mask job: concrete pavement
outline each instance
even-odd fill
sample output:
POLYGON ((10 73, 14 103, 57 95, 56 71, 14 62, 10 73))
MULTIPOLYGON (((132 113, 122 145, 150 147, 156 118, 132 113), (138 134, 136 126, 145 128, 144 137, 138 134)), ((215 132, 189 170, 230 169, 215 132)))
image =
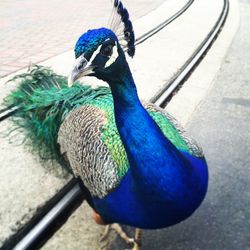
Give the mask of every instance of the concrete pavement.
MULTIPOLYGON (((85 30, 106 25, 110 14, 111 4, 109 0, 104 1, 100 0, 89 1, 77 0, 73 1, 53 0, 48 1, 32 0, 21 1, 15 0, 2 0, 0 7, 0 78, 27 66, 31 63, 38 63, 73 48, 74 44, 81 33, 85 30)), ((161 4, 165 0, 138 0, 140 1, 125 0, 124 3, 129 10, 133 20, 144 15, 161 4)))

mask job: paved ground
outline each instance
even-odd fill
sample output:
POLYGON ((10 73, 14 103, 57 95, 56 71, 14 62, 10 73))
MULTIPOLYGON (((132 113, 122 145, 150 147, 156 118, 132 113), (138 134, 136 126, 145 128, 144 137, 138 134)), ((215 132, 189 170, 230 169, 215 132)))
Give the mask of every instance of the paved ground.
MULTIPOLYGON (((210 177, 209 190, 205 201, 195 214, 188 220, 178 225, 168 229, 155 231, 145 231, 143 237, 144 245, 143 250, 200 250, 250 250, 250 237, 249 233, 250 225, 250 181, 250 164, 250 130, 249 126, 250 122, 250 64, 249 60, 250 46, 249 36, 250 32, 248 27, 250 22, 250 0, 240 2, 241 20, 240 27, 216 78, 213 87, 202 104, 195 112, 187 128, 191 133, 201 144, 203 148, 208 162, 210 173, 210 177)), ((115 247, 110 249, 121 249, 121 242, 117 241, 115 247)))
MULTIPOLYGON (((88 28, 93 27, 106 26, 110 12, 111 0, 97 0, 89 1, 77 0, 73 1, 53 0, 28 0, 24 1, 14 0, 1 0, 0 11, 0 78, 27 66, 31 63, 36 63, 66 51, 73 48, 76 40, 80 34, 88 28)), ((129 10, 132 17, 137 18, 145 14, 159 5, 165 0, 139 0, 135 1, 129 0, 125 0, 124 3, 129 10)))

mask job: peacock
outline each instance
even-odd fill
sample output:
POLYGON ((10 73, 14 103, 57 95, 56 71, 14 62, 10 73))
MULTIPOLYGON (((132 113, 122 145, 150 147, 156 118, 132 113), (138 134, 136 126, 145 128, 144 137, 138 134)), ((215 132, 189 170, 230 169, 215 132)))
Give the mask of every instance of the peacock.
POLYGON ((75 46, 75 63, 68 79, 55 73, 50 69, 46 67, 35 65, 26 73, 17 76, 12 80, 21 82, 16 90, 5 98, 4 105, 15 109, 12 119, 16 127, 22 129, 32 150, 38 153, 43 160, 53 159, 57 161, 76 176, 89 192, 89 202, 93 209, 96 222, 100 224, 107 224, 118 223, 132 226, 137 228, 134 243, 134 249, 139 249, 140 229, 156 229, 168 227, 176 224, 186 219, 199 207, 205 196, 208 184, 208 171, 206 161, 201 149, 195 141, 191 139, 177 121, 164 110, 151 103, 143 102, 139 100, 135 83, 126 59, 125 52, 132 58, 135 53, 135 38, 132 24, 127 10, 120 1, 114 0, 110 28, 92 29, 80 36, 75 46), (108 87, 100 86, 96 88, 78 81, 85 76, 91 76, 106 82, 108 87))

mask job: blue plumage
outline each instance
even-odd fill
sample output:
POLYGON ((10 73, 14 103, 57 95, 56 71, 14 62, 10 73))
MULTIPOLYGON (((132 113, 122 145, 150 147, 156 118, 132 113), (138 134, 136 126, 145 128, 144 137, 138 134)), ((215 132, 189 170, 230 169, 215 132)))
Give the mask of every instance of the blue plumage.
MULTIPOLYGON (((175 224, 183 220, 192 214, 201 203, 207 191, 208 177, 207 167, 205 159, 201 156, 194 155, 176 148, 164 134, 156 123, 142 105, 138 97, 136 87, 130 70, 123 51, 116 37, 114 39, 114 33, 107 29, 102 28, 98 30, 89 31, 80 37, 80 41, 85 41, 86 44, 80 43, 84 47, 89 49, 81 48, 82 53, 77 62, 69 81, 73 81, 85 75, 94 76, 107 82, 110 86, 114 102, 114 112, 116 125, 128 158, 129 168, 126 174, 121 179, 119 184, 114 188, 104 197, 93 197, 96 211, 100 214, 105 221, 109 223, 116 222, 127 224, 142 228, 161 228, 175 224), (78 66, 82 64, 82 60, 86 66, 83 70, 78 71, 78 66)), ((76 46, 76 51, 80 51, 79 42, 76 46)))
POLYGON ((153 229, 169 226, 177 223, 191 215, 200 204, 204 197, 207 189, 207 181, 208 177, 206 163, 204 158, 198 158, 184 152, 178 151, 171 142, 167 140, 157 125, 148 114, 142 106, 138 98, 132 77, 129 72, 124 72, 123 83, 110 84, 114 100, 115 115, 117 127, 128 156, 130 168, 118 187, 103 199, 94 199, 97 209, 103 217, 109 222, 119 221, 120 223, 132 225, 136 227, 153 229))
MULTIPOLYGON (((141 188, 148 188, 148 193, 143 190, 136 192, 136 187, 131 170, 128 171, 117 189, 112 192, 103 199, 94 198, 94 203, 97 210, 107 222, 117 222, 130 225, 137 227, 149 229, 157 229, 167 227, 176 224, 189 217, 200 204, 202 200, 201 198, 206 193, 207 173, 203 171, 206 166, 204 159, 191 158, 195 167, 203 180, 203 185, 199 185, 194 178, 188 181, 194 181, 190 193, 188 203, 186 199, 181 199, 177 203, 177 198, 181 196, 181 189, 179 188, 172 193, 172 197, 167 198, 163 196, 161 192, 154 193, 149 191, 153 188, 149 185, 141 188)), ((161 177, 161 183, 159 183, 159 189, 166 187, 164 183, 165 179, 161 177), (160 186, 162 182, 164 186, 160 186)), ((176 179, 176 174, 171 177, 176 179)), ((158 175, 162 174, 160 171, 158 175)))

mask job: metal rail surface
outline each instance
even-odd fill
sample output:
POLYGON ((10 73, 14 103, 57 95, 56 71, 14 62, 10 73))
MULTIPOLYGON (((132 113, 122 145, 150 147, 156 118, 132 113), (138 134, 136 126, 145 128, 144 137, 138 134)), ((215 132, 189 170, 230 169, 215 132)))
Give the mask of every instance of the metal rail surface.
MULTIPOLYGON (((13 236, 4 244, 5 248, 3 249, 13 249, 17 250, 30 249, 36 249, 40 246, 43 245, 56 230, 54 224, 58 224, 59 220, 65 222, 75 209, 82 203, 84 199, 87 199, 87 194, 86 190, 84 191, 77 180, 73 178, 60 192, 60 196, 56 195, 52 199, 52 206, 50 203, 49 208, 45 208, 42 215, 31 224, 27 230, 16 239, 14 238, 15 245, 13 245, 13 236)), ((182 67, 182 69, 171 83, 165 88, 161 92, 158 96, 153 98, 153 102, 161 107, 168 101, 175 89, 182 84, 187 77, 203 57, 219 33, 226 19, 229 8, 229 0, 224 0, 224 4, 220 15, 215 24, 207 36, 193 54, 182 67)), ((168 19, 136 40, 137 45, 141 43, 165 27, 184 12, 194 1, 189 1, 184 7, 173 16, 168 19)), ((5 117, 9 117, 6 113, 4 109, 5 117)), ((63 224, 61 221, 59 227, 63 224)))
POLYGON ((190 57, 184 65, 183 65, 181 70, 171 82, 165 89, 161 90, 161 94, 151 99, 151 103, 152 102, 159 106, 165 106, 166 101, 169 101, 170 98, 173 93, 178 86, 182 85, 185 80, 189 76, 192 71, 199 63, 208 50, 219 33, 225 21, 228 14, 229 8, 229 0, 224 0, 224 3, 222 11, 220 15, 215 24, 207 36, 202 42, 199 46, 190 57))

